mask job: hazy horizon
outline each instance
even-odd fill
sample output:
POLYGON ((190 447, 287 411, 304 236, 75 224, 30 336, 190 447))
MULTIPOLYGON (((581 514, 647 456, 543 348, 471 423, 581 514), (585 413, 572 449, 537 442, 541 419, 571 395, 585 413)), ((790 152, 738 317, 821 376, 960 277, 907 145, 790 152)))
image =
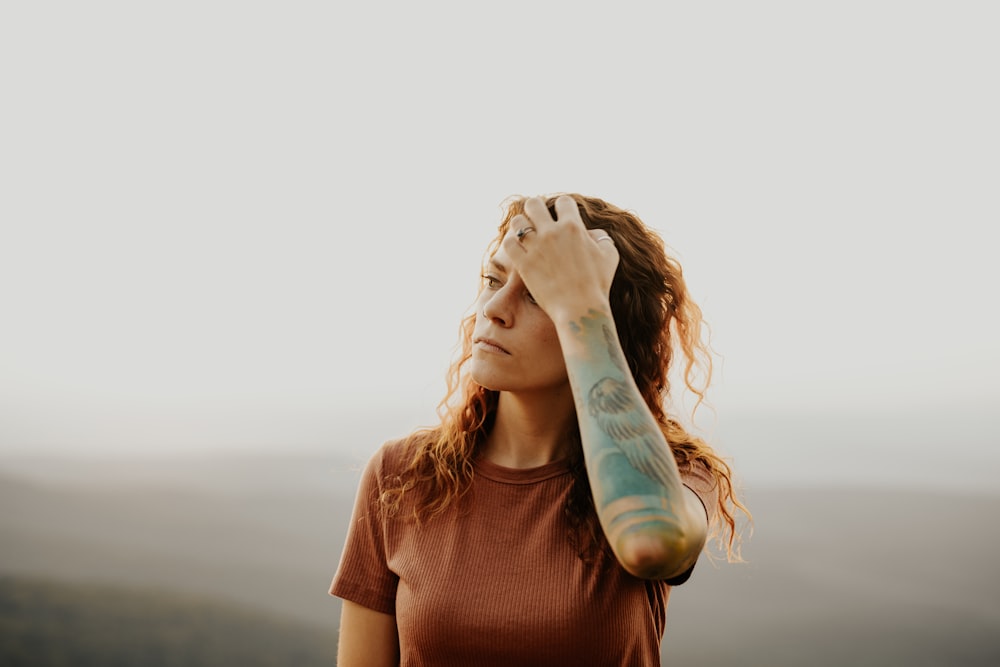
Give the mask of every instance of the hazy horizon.
MULTIPOLYGON (((913 410, 884 413, 868 412, 815 414, 769 413, 719 415, 713 427, 701 431, 721 455, 729 459, 741 484, 748 489, 760 488, 857 485, 875 488, 990 495, 1000 495, 1000 429, 989 411, 935 414, 928 411, 913 410)), ((335 478, 349 485, 356 483, 356 473, 383 441, 406 435, 419 425, 406 410, 387 410, 383 420, 358 418, 329 425, 313 433, 314 440, 289 441, 268 445, 159 449, 13 448, 0 449, 0 473, 22 474, 31 479, 95 484, 124 483, 137 479, 198 483, 199 479, 185 479, 193 469, 214 470, 215 477, 199 480, 206 484, 224 483, 225 479, 238 479, 244 462, 271 461, 276 479, 259 478, 254 481, 263 489, 291 481, 281 476, 283 462, 305 470, 300 463, 312 461, 314 468, 305 484, 323 485, 335 478)))

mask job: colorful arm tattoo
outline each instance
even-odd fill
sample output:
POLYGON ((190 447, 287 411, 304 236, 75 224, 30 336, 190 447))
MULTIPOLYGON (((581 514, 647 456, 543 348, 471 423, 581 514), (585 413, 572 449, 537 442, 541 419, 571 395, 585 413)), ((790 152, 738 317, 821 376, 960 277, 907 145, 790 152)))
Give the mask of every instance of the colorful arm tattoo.
POLYGON ((676 464, 660 428, 641 395, 626 364, 611 315, 591 308, 588 314, 569 324, 570 340, 564 347, 568 370, 576 402, 581 435, 588 473, 598 515, 609 541, 617 554, 625 540, 636 533, 665 537, 677 535, 682 526, 683 489, 676 464))

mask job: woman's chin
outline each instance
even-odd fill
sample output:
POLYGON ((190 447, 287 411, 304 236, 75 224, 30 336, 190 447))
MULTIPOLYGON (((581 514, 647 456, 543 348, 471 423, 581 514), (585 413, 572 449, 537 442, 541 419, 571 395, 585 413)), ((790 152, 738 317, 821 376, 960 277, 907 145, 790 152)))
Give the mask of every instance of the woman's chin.
POLYGON ((488 390, 495 391, 501 391, 503 388, 503 383, 498 381, 500 379, 495 376, 497 375, 486 372, 477 372, 477 370, 474 366, 470 370, 470 378, 477 384, 488 390))

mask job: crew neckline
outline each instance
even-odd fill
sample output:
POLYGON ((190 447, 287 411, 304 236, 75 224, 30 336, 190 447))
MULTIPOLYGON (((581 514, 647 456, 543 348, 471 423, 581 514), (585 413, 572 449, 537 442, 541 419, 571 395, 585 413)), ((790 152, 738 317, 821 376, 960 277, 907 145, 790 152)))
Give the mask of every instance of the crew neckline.
POLYGON ((528 468, 513 468, 500 465, 479 456, 473 462, 476 472, 483 477, 498 482, 510 484, 532 484, 562 475, 570 472, 569 459, 560 459, 540 466, 528 468))

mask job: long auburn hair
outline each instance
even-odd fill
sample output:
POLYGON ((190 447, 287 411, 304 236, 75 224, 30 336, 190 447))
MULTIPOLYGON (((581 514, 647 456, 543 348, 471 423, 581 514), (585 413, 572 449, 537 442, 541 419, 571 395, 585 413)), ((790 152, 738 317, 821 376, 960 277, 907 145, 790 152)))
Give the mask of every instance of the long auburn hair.
MULTIPOLYGON (((694 410, 704 401, 712 370, 711 354, 702 334, 703 314, 689 294, 678 262, 667 255, 661 238, 635 215, 597 198, 572 194, 587 229, 602 229, 611 236, 621 256, 610 291, 611 308, 624 354, 640 392, 662 430, 678 465, 702 465, 714 480, 718 490, 717 518, 711 532, 730 561, 740 561, 736 511, 751 515, 736 495, 731 468, 704 440, 689 433, 680 423, 666 414, 665 402, 670 396, 670 373, 676 351, 684 358, 681 379, 697 399, 694 410)), ((410 437, 410 460, 398 477, 389 482, 380 499, 382 512, 398 513, 404 496, 414 493, 411 516, 419 521, 439 514, 469 489, 474 473, 473 461, 492 426, 499 394, 476 383, 464 368, 472 353, 472 337, 476 313, 464 317, 460 329, 460 352, 447 373, 447 393, 437 408, 441 422, 437 427, 417 431, 410 437)), ((579 537, 593 545, 603 543, 585 468, 578 426, 570 436, 577 443, 570 463, 574 481, 565 509, 571 528, 571 537, 584 554, 579 537)), ((496 252, 514 216, 524 212, 525 197, 509 198, 504 217, 486 253, 487 259, 496 252)), ((545 200, 552 217, 557 194, 545 200)))

